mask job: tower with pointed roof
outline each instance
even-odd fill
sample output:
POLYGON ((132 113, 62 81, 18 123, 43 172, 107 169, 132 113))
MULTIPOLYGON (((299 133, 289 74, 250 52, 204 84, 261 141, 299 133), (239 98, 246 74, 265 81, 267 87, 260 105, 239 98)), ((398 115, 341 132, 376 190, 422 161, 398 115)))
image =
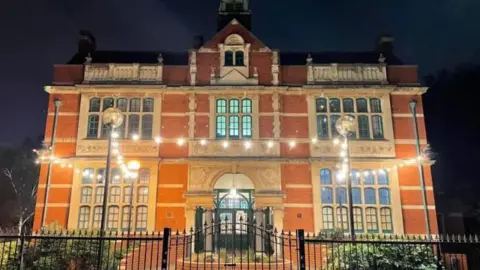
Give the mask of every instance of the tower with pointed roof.
POLYGON ((251 30, 251 12, 248 4, 248 0, 220 0, 220 3, 218 11, 217 20, 217 31, 219 31, 225 27, 229 23, 234 19, 235 19, 245 27, 249 30, 251 30))

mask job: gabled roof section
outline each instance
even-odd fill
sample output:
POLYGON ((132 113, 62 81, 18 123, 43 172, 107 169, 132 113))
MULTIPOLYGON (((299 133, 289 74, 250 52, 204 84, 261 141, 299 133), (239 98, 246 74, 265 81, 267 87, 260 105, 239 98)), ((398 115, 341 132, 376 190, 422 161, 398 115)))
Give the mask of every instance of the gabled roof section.
POLYGON ((238 34, 243 37, 246 43, 251 43, 251 50, 259 50, 263 49, 267 51, 271 51, 268 47, 252 33, 235 19, 233 19, 230 23, 221 30, 209 41, 204 44, 199 50, 206 49, 217 49, 219 44, 224 42, 227 37, 232 34, 238 34))

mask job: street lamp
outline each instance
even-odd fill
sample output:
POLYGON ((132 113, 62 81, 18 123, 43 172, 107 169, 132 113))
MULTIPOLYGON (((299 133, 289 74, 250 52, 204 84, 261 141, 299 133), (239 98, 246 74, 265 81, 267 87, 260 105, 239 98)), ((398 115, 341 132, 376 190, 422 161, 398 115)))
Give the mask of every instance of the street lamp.
MULTIPOLYGON (((348 136, 356 131, 356 125, 355 120, 352 116, 346 115, 341 117, 336 121, 335 126, 338 132, 344 139, 344 143, 342 146, 342 158, 347 162, 343 162, 341 171, 345 178, 347 182, 348 202, 349 209, 350 233, 353 241, 355 238, 355 233, 353 215, 352 187, 351 179, 352 179, 349 175, 350 169, 349 146, 348 136)), ((343 217, 343 211, 340 207, 341 215, 343 217)))
POLYGON ((112 142, 112 138, 115 134, 114 133, 115 128, 120 126, 123 122, 124 117, 121 111, 117 108, 109 108, 104 111, 102 115, 102 119, 103 125, 107 126, 109 132, 107 148, 107 153, 106 166, 105 179, 102 209, 102 214, 100 228, 100 237, 101 235, 100 250, 98 256, 98 269, 102 269, 102 261, 104 245, 103 243, 105 234, 106 216, 107 207, 108 191, 110 172, 111 150, 112 142))
MULTIPOLYGON (((428 210, 427 203, 427 198, 425 185, 424 172, 423 167, 419 159, 417 163, 420 180, 422 193, 422 198, 424 210, 425 222, 425 227, 427 235, 431 235, 430 228, 430 223, 428 210)), ((412 115, 413 121, 413 125, 414 131, 417 157, 421 157, 422 153, 421 152, 420 142, 418 128, 417 117, 416 113, 417 101, 412 99, 409 104, 412 115)))
POLYGON ((129 204, 130 210, 129 208, 128 225, 128 233, 130 236, 131 228, 132 217, 133 207, 133 199, 134 185, 137 179, 138 175, 138 171, 140 168, 140 164, 137 160, 133 160, 129 162, 128 161, 127 168, 128 168, 130 172, 128 176, 127 177, 131 183, 130 188, 130 200, 129 204))

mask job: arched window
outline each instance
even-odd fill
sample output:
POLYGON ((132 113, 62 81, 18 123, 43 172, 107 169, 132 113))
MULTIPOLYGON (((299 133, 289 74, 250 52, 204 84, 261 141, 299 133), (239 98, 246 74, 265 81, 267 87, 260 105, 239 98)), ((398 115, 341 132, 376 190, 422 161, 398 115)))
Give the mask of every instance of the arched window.
POLYGON ((139 187, 138 190, 137 199, 137 203, 148 203, 148 194, 149 192, 148 187, 139 187))
POLYGON ((129 111, 132 112, 140 112, 141 105, 141 101, 140 98, 132 98, 130 101, 130 106, 129 111))
POLYGON ((373 138, 376 139, 383 139, 384 137, 383 130, 383 126, 382 117, 378 115, 375 115, 371 117, 372 123, 373 138))
POLYGON ((103 186, 101 187, 96 187, 95 192, 95 203, 103 203, 104 195, 104 188, 103 186))
POLYGON ((127 120, 127 116, 125 114, 122 123, 119 127, 115 128, 115 132, 118 134, 118 138, 119 138, 123 139, 125 136, 125 129, 127 120))
POLYGON ((120 168, 114 168, 112 169, 111 170, 110 183, 114 184, 118 184, 121 183, 122 177, 122 172, 120 168))
POLYGON ((118 98, 116 101, 116 107, 122 111, 123 112, 127 112, 128 106, 128 100, 125 98, 118 98))
POLYGON ((346 204, 347 202, 346 189, 342 187, 337 187, 335 197, 336 195, 336 200, 337 204, 346 204))
POLYGON ((226 116, 217 116, 216 121, 216 137, 219 138, 226 138, 226 116))
POLYGON ((388 188, 381 188, 378 190, 379 196, 379 203, 382 205, 390 205, 390 193, 388 188))
POLYGON ((100 206, 96 206, 94 207, 93 218, 93 228, 95 229, 100 228, 101 219, 102 215, 102 207, 100 206))
POLYGON ((371 98, 370 101, 370 108, 372 113, 380 113, 382 112, 381 103, 380 99, 376 98, 371 98))
POLYGON ((100 108, 101 100, 100 98, 91 98, 89 104, 89 112, 100 112, 100 108))
POLYGON ((375 178, 372 171, 370 170, 365 170, 363 173, 363 184, 366 185, 374 185, 375 183, 375 178))
POLYGON ((353 99, 349 98, 344 98, 343 101, 343 112, 348 113, 352 113, 354 112, 354 108, 353 99))
POLYGON ((365 188, 364 191, 364 196, 365 204, 369 205, 373 205, 376 204, 376 199, 375 190, 372 188, 365 188))
POLYGON ((91 202, 92 194, 93 192, 91 187, 83 187, 81 190, 81 198, 80 203, 84 203, 87 204, 91 202))
POLYGON ((362 232, 364 231, 363 224, 363 213, 362 208, 358 207, 354 207, 353 210, 354 229, 355 229, 356 232, 362 232))
POLYGON ((319 113, 326 113, 327 111, 327 105, 326 107, 327 102, 325 98, 317 98, 316 101, 316 112, 319 113))
POLYGON ((337 210, 337 227, 343 230, 344 231, 348 231, 349 227, 348 215, 348 211, 347 207, 338 207, 337 210))
POLYGON ((368 108, 367 101, 365 98, 358 98, 357 100, 356 98, 357 112, 362 113, 368 112, 368 108))
POLYGON ((98 135, 99 115, 91 115, 88 117, 87 132, 87 138, 97 138, 98 136, 98 135))
POLYGON ((134 135, 138 135, 139 131, 139 115, 133 114, 128 116, 128 137, 130 137, 130 138, 134 135))
POLYGON ((236 51, 235 54, 235 66, 244 66, 244 52, 242 51, 236 51))
POLYGON ((143 115, 142 118, 142 130, 141 134, 143 139, 150 139, 152 138, 153 126, 153 116, 151 115, 143 115))
POLYGON ((224 59, 225 57, 224 61, 224 65, 227 66, 232 66, 234 65, 233 60, 233 52, 229 50, 227 50, 226 52, 225 50, 224 59))
POLYGON ((83 206, 79 208, 78 225, 78 229, 88 229, 89 227, 90 209, 91 208, 87 206, 83 206))
POLYGON ((229 119, 229 138, 239 138, 239 128, 240 130, 239 123, 239 117, 237 116, 230 116, 229 119))
POLYGON ((252 113, 252 101, 249 99, 243 99, 242 102, 242 113, 252 113))
POLYGON ((338 115, 331 115, 330 117, 330 121, 332 137, 336 137, 339 136, 338 130, 336 128, 336 124, 337 120, 341 117, 338 115))
POLYGON ((109 126, 102 123, 101 134, 101 138, 109 138, 107 137, 111 135, 110 134, 111 130, 109 126))
POLYGON ((358 170, 354 169, 351 169, 350 172, 351 181, 352 185, 359 185, 360 183, 360 176, 358 170))
POLYGON ((123 192, 123 203, 131 204, 130 203, 132 198, 131 197, 131 187, 124 187, 123 192))
POLYGON ((104 99, 103 100, 103 110, 101 111, 105 111, 106 109, 114 107, 114 99, 112 98, 106 98, 104 99))
POLYGON ((229 102, 229 113, 239 113, 240 109, 239 111, 239 100, 237 99, 231 99, 229 102))
POLYGON ((393 233, 393 226, 391 209, 386 207, 380 209, 380 216, 382 231, 384 233, 393 233))
POLYGON ((367 207, 365 211, 366 223, 367 232, 370 233, 378 233, 378 226, 377 213, 377 209, 372 207, 367 207))
POLYGON ((139 206, 138 208, 137 206, 136 221, 136 230, 141 231, 145 231, 147 227, 147 218, 148 208, 145 206, 139 206))
POLYGON ((358 122, 359 138, 362 139, 370 139, 370 135, 369 124, 368 116, 363 115, 359 115, 358 118, 358 122))
POLYGON ((356 187, 354 188, 352 188, 352 200, 353 204, 360 204, 362 203, 362 199, 360 198, 362 198, 361 189, 356 187))
POLYGON ((146 168, 141 168, 140 170, 139 168, 138 179, 140 184, 148 184, 150 180, 150 169, 146 168))
POLYGON ((332 188, 328 187, 322 187, 321 194, 322 203, 326 204, 330 204, 333 203, 333 199, 332 188))
POLYGON ((317 134, 319 138, 327 138, 329 137, 328 130, 328 120, 327 116, 323 115, 317 115, 317 134))
POLYGON ((112 187, 111 189, 110 187, 109 199, 109 203, 120 203, 121 191, 120 187, 112 187))
POLYGON ((328 206, 322 208, 322 213, 323 229, 326 230, 333 230, 334 228, 334 223, 333 208, 328 206))
POLYGON ((108 211, 107 225, 107 229, 111 230, 115 230, 118 228, 119 214, 119 207, 117 206, 109 206, 108 211))
POLYGON ((336 98, 332 98, 331 100, 330 98, 330 112, 335 113, 340 113, 341 111, 341 109, 340 100, 336 98))
POLYGON ((131 230, 133 227, 133 216, 131 215, 131 211, 133 210, 131 206, 124 206, 122 209, 122 230, 125 231, 131 230), (130 222, 130 227, 129 225, 130 222))
POLYGON ((389 184, 388 177, 388 173, 384 170, 380 170, 378 174, 377 175, 377 181, 378 185, 387 185, 389 184))
POLYGON ((328 184, 332 184, 331 173, 332 172, 328 169, 321 169, 320 172, 320 176, 321 184, 328 185, 328 184))
POLYGON ((227 112, 226 107, 227 109, 227 101, 224 99, 218 99, 216 102, 216 112, 219 113, 225 113, 227 112))
POLYGON ((242 137, 247 138, 253 137, 252 136, 252 117, 248 115, 244 115, 243 117, 242 115, 242 137))
POLYGON ((153 112, 154 110, 154 99, 152 98, 144 98, 143 101, 143 110, 141 111, 146 112, 153 112))
POLYGON ((98 171, 97 172, 96 183, 99 184, 104 184, 105 178, 105 172, 106 172, 105 168, 100 168, 96 170, 98 171))
POLYGON ((92 168, 85 168, 82 173, 82 184, 91 184, 93 183, 94 175, 94 169, 92 168))

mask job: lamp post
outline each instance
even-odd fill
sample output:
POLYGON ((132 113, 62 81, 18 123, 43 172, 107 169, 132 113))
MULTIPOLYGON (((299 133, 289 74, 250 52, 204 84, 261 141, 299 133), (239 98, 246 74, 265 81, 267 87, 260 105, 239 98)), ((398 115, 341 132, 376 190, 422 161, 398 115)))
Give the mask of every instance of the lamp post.
MULTIPOLYGON (((417 161, 418 170, 419 174, 422 193, 422 198, 424 210, 425 222, 425 228, 427 235, 431 235, 429 216, 427 202, 427 197, 425 185, 424 170, 421 161, 417 161)), ((419 137, 417 117, 416 113, 417 101, 412 99, 409 104, 413 119, 413 125, 415 137, 415 141, 417 157, 420 157, 422 153, 421 152, 420 141, 419 137)))
POLYGON ((137 179, 138 175, 138 171, 140 168, 140 164, 137 160, 133 160, 129 162, 128 162, 127 166, 130 172, 129 179, 131 183, 130 188, 129 214, 128 219, 128 235, 130 235, 131 230, 133 203, 133 199, 134 185, 137 179))
POLYGON ((109 132, 107 148, 106 170, 105 175, 104 192, 103 197, 102 212, 100 228, 100 236, 101 238, 99 250, 97 264, 97 269, 102 269, 102 260, 104 248, 104 243, 106 217, 107 205, 108 193, 108 189, 110 178, 111 147, 112 141, 112 137, 114 133, 114 129, 119 126, 123 123, 123 115, 120 109, 114 108, 109 108, 104 111, 102 115, 102 119, 103 125, 107 125, 109 132))
MULTIPOLYGON (((349 145, 348 136, 356 131, 355 119, 350 116, 346 115, 339 118, 335 124, 335 126, 339 134, 344 138, 344 142, 343 151, 345 151, 343 157, 347 160, 342 165, 342 172, 347 182, 348 201, 349 213, 350 233, 353 241, 355 240, 354 217, 353 212, 352 189, 352 185, 351 181, 352 177, 349 176, 350 172, 349 145)), ((341 208, 340 213, 343 219, 343 209, 341 208)))
MULTIPOLYGON (((45 189, 44 202, 43 206, 42 213, 41 227, 44 227, 46 222, 48 203, 50 184, 51 180, 52 168, 52 164, 54 160, 50 159, 49 160, 47 174, 46 184, 45 189)), ((57 127, 58 117, 59 110, 62 104, 62 103, 59 99, 55 99, 54 103, 55 107, 54 116, 54 120, 52 129, 51 142, 50 146, 48 149, 50 156, 54 156, 55 145, 56 131, 57 127)))

